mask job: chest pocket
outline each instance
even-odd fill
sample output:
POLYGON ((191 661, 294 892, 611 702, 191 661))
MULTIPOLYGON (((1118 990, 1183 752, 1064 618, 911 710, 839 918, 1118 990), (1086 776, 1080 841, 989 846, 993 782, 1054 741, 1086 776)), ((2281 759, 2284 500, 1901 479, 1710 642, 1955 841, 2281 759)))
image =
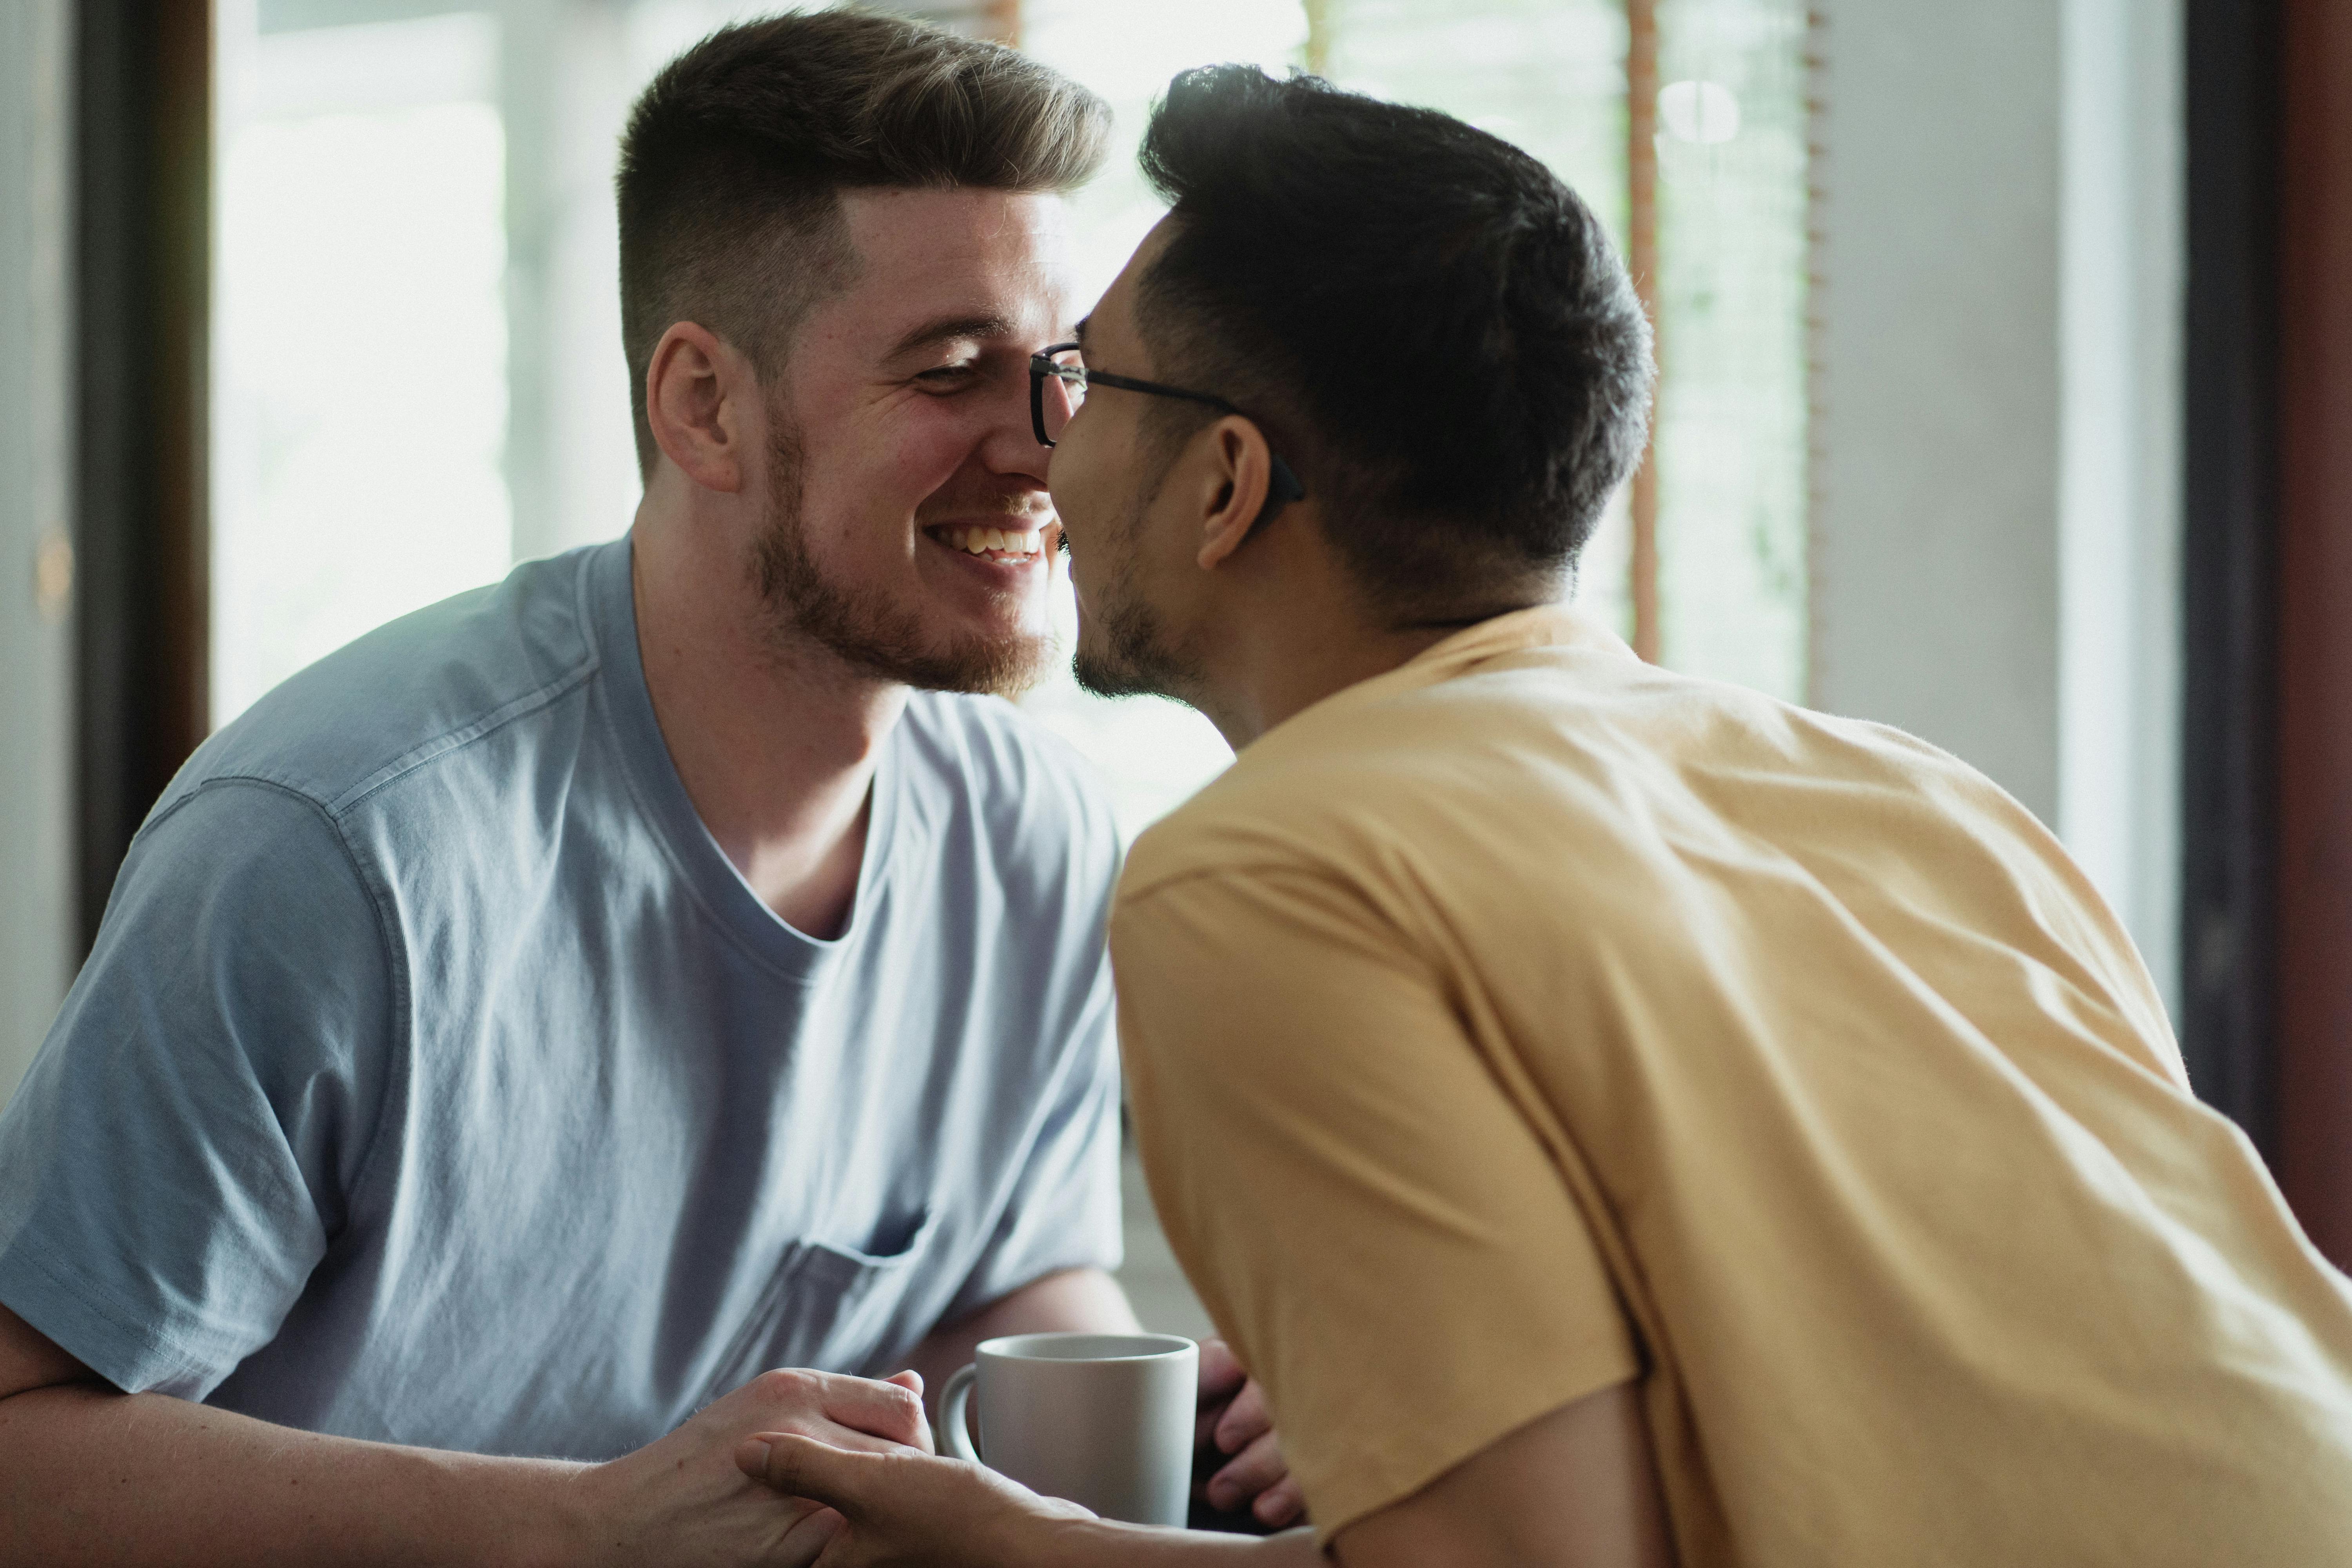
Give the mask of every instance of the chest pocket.
POLYGON ((933 1325, 904 1321, 911 1300, 932 1295, 922 1269, 939 1227, 937 1210, 926 1210, 897 1237, 877 1238, 882 1244, 899 1241, 894 1250, 879 1254, 813 1239, 796 1241, 787 1247, 772 1281, 720 1364, 719 1374, 705 1395, 706 1401, 729 1392, 762 1371, 787 1366, 860 1373, 885 1352, 900 1352, 933 1325))

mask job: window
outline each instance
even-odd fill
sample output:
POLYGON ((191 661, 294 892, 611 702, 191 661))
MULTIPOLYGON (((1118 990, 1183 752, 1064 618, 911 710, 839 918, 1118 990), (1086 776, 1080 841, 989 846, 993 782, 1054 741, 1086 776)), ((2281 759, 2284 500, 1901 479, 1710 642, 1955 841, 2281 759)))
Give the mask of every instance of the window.
POLYGON ((1805 10, 1790 0, 1665 0, 1658 5, 1661 90, 1656 112, 1662 376, 1657 412, 1660 657, 1675 668, 1751 685, 1796 701, 1807 696, 1807 489, 1808 128, 1804 79, 1805 10))
POLYGON ((286 676, 387 618, 501 575, 511 561, 509 506, 501 464, 507 416, 503 130, 493 95, 498 31, 488 15, 470 14, 253 37, 224 57, 215 390, 213 722, 224 723, 286 676))

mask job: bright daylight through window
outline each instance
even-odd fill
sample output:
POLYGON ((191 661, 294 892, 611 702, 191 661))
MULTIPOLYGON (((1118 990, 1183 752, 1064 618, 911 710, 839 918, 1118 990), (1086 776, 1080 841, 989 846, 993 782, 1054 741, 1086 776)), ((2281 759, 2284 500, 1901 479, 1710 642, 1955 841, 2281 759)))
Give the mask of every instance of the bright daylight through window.
MULTIPOLYGON (((516 159, 514 147, 609 149, 632 90, 667 55, 746 8, 691 0, 640 0, 623 8, 542 7, 419 17, 414 0, 263 0, 257 9, 225 5, 214 584, 214 721, 224 723, 279 679, 384 619, 500 575, 517 555, 611 534, 633 507, 625 374, 612 306, 609 196, 591 157, 516 159), (559 91, 522 90, 524 57, 568 74, 559 91), (509 310, 544 297, 570 304, 510 332, 509 310), (521 256, 544 259, 562 285, 516 287, 521 256), (516 433, 553 431, 555 455, 520 453, 516 433), (562 36, 517 37, 525 10, 562 36), (555 169, 561 190, 513 188, 555 169)), ((1646 283, 1659 321, 1663 365, 1655 451, 1654 565, 1637 563, 1630 500, 1621 495, 1587 556, 1577 596, 1632 637, 1639 602, 1656 606, 1643 634, 1668 665, 1801 699, 1806 673, 1804 11, 1788 0, 1003 0, 908 7, 982 29, 1015 25, 1023 47, 1102 92, 1117 111, 1118 142, 1108 169, 1074 204, 1081 310, 1160 214, 1132 160, 1150 100, 1179 68, 1223 59, 1317 70, 1346 87, 1447 110, 1535 152, 1578 188, 1625 243, 1634 179, 1654 177, 1656 267, 1646 283), (1654 31, 1655 157, 1629 159, 1629 12, 1654 31)), ((1158 699, 1105 701, 1080 692, 1065 669, 1023 700, 1104 769, 1131 835, 1215 773, 1230 755, 1205 720, 1158 699)), ((1076 616, 1064 589, 1059 612, 1066 638, 1076 616)))
POLYGON ((503 574, 513 556, 501 452, 507 419, 503 136, 493 93, 497 28, 488 16, 465 15, 272 35, 225 58, 215 389, 213 716, 221 724, 285 677, 382 621, 503 574))

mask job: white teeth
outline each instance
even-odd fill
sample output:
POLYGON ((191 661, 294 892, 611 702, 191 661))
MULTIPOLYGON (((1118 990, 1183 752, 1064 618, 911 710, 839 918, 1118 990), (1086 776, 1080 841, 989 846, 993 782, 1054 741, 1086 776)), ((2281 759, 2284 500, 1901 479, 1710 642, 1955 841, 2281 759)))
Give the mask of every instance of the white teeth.
POLYGON ((1028 555, 1042 552, 1042 534, 1036 531, 1006 531, 994 528, 973 527, 945 530, 939 537, 950 548, 976 554, 995 551, 1010 555, 1028 555))

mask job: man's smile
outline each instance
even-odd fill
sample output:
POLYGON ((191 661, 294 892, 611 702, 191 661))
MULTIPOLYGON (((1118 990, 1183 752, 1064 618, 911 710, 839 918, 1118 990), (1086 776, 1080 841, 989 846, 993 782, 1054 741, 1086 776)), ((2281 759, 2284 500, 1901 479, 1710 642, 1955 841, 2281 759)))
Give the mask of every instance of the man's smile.
POLYGON ((1036 526, 1022 527, 1022 520, 1007 518, 997 523, 951 522, 926 526, 920 531, 932 542, 951 551, 1001 563, 1025 566, 1046 557, 1059 531, 1051 520, 1032 520, 1036 526))

